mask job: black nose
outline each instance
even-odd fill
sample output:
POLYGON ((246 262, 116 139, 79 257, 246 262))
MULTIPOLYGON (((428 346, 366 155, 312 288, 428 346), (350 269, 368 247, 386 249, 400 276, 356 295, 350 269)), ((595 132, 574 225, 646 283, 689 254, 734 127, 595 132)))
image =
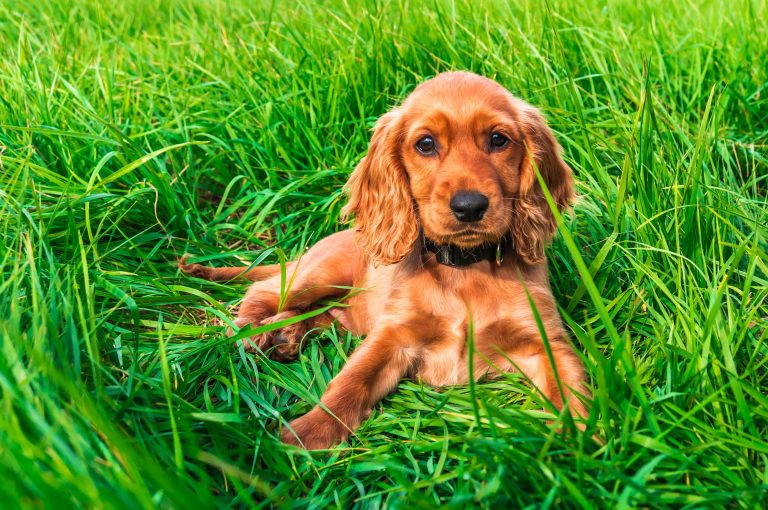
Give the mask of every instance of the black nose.
POLYGON ((488 207, 489 203, 488 198, 483 194, 473 191, 459 191, 450 199, 450 207, 457 220, 464 222, 474 222, 482 219, 488 207))

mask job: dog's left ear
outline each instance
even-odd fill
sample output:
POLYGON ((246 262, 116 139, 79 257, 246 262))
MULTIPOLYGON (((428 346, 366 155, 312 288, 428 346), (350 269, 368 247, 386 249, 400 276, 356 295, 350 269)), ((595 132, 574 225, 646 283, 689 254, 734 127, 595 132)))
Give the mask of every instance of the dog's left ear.
POLYGON ((408 178, 400 153, 402 112, 396 108, 378 119, 376 124, 367 155, 360 162, 351 176, 346 186, 350 200, 341 213, 345 217, 355 214, 355 229, 362 247, 371 257, 374 263, 386 265, 401 261, 413 248, 418 236, 418 226, 408 178))
POLYGON ((544 251, 547 243, 553 236, 557 228, 556 220, 547 202, 535 173, 534 164, 540 173, 559 211, 568 208, 573 199, 573 179, 571 170, 562 159, 560 147, 539 111, 522 101, 516 101, 515 106, 519 116, 518 120, 524 133, 525 154, 520 169, 520 187, 513 208, 512 234, 516 251, 526 262, 534 264, 542 261, 545 256, 544 251))

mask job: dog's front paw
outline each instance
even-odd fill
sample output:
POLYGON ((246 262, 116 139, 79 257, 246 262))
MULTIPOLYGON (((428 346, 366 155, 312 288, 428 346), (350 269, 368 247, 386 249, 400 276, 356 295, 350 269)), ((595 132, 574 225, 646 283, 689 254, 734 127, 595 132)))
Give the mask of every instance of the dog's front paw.
POLYGON ((282 428, 281 437, 282 442, 310 450, 326 449, 345 440, 349 436, 350 430, 337 418, 332 416, 316 405, 309 413, 291 422, 289 427, 282 428))
MULTIPOLYGON (((241 341, 245 350, 249 352, 263 352, 269 355, 271 359, 282 362, 294 361, 298 356, 302 340, 308 329, 307 324, 302 321, 249 337, 241 341)), ((260 326, 278 323, 296 316, 298 312, 289 310, 277 314, 255 323, 250 319, 242 317, 235 319, 235 325, 239 329, 252 324, 260 326)), ((233 336, 236 332, 231 327, 227 332, 227 336, 233 336)))
MULTIPOLYGON (((241 339, 240 342, 246 352, 264 352, 271 344, 269 334, 258 334, 250 337, 241 339)), ((253 324, 251 320, 241 317, 234 320, 235 329, 228 327, 226 333, 227 337, 233 336, 239 332, 239 330, 253 324)))
MULTIPOLYGON (((266 343, 273 348, 269 353, 271 359, 282 362, 289 362, 297 359, 304 336, 308 330, 306 323, 304 321, 284 326, 280 328, 263 334, 266 338, 266 343)), ((261 325, 272 324, 289 319, 296 316, 298 312, 289 310, 277 314, 261 321, 261 325)))

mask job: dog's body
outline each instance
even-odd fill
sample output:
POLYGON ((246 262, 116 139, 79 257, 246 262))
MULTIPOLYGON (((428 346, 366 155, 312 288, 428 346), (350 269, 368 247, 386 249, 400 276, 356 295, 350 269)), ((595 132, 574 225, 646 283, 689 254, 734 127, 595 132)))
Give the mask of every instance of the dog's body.
POLYGON ((476 378, 519 369, 559 409, 567 402, 570 410, 583 417, 586 408, 574 394, 584 394, 584 375, 580 360, 570 347, 549 286, 544 246, 557 227, 534 171, 538 169, 558 209, 566 208, 572 196, 572 175, 559 156, 559 147, 536 110, 512 96, 495 82, 469 73, 445 73, 420 85, 402 105, 379 119, 368 153, 350 179, 348 212, 356 215, 356 228, 323 238, 299 260, 288 264, 287 273, 293 280, 281 302, 280 266, 245 268, 210 268, 182 262, 183 271, 208 279, 227 280, 241 275, 256 281, 247 292, 236 321, 238 327, 276 322, 318 307, 321 300, 344 297, 347 288, 363 289, 348 298, 347 307, 251 339, 246 344, 285 360, 295 358, 305 332, 336 320, 355 334, 368 336, 324 394, 321 404, 283 430, 282 440, 311 449, 324 448, 349 436, 376 403, 408 375, 436 386, 466 383, 472 373, 476 378), (470 334, 475 349, 470 373, 470 334))

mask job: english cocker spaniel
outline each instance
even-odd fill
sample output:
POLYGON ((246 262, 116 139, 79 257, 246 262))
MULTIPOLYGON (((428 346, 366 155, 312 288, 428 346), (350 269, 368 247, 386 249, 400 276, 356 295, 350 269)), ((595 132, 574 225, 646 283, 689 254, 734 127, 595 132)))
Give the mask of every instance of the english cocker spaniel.
POLYGON ((334 322, 366 338, 326 390, 320 404, 282 430, 282 441, 312 449, 323 449, 347 438, 370 412, 372 406, 395 388, 401 378, 411 376, 436 386, 467 383, 471 372, 476 378, 520 370, 554 405, 584 417, 587 409, 577 395, 587 396, 583 366, 569 343, 549 286, 545 246, 556 231, 556 222, 536 174, 537 169, 559 210, 567 208, 573 196, 572 172, 560 157, 560 148, 539 112, 492 80, 467 72, 448 72, 422 83, 398 106, 378 119, 367 154, 347 181, 349 200, 344 212, 355 217, 355 227, 326 237, 285 268, 291 285, 281 285, 281 266, 215 268, 181 262, 183 272, 211 280, 227 280, 242 276, 257 281, 247 291, 234 324, 239 327, 275 323, 321 307, 322 300, 346 298, 346 306, 243 341, 248 348, 264 352, 279 360, 294 360, 307 330, 334 322), (348 288, 363 289, 347 296, 348 288), (476 349, 470 359, 469 345, 476 349))

